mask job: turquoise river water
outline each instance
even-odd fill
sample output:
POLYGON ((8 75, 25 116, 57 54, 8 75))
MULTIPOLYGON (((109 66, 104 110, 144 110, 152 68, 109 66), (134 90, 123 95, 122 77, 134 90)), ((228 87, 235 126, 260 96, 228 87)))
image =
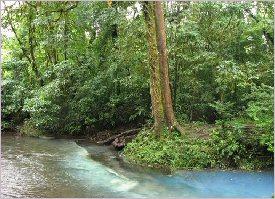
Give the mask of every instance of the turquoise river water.
POLYGON ((64 139, 50 139, 32 138, 26 137, 18 138, 2 135, 1 142, 1 198, 31 197, 58 198, 111 197, 124 197, 139 198, 148 197, 152 198, 169 197, 265 197, 271 197, 274 192, 274 175, 273 171, 252 172, 234 171, 179 171, 173 174, 132 166, 119 160, 117 153, 110 147, 104 146, 100 146, 79 141, 64 139))

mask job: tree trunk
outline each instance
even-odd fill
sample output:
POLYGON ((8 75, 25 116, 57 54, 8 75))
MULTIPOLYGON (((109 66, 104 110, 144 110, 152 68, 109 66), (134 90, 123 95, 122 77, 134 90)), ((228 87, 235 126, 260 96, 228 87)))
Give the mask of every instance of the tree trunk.
POLYGON ((144 2, 143 7, 143 11, 147 28, 147 37, 149 52, 150 77, 150 90, 152 105, 152 112, 154 120, 154 129, 158 134, 163 126, 165 120, 164 115, 164 110, 162 100, 161 88, 160 81, 161 81, 160 76, 157 45, 156 36, 155 16, 154 13, 154 3, 152 2, 144 2))
POLYGON ((171 128, 171 131, 174 125, 175 119, 172 102, 171 91, 169 82, 168 60, 166 42, 166 37, 164 19, 163 11, 162 7, 161 2, 157 1, 156 3, 155 1, 155 15, 156 31, 157 41, 159 60, 159 65, 161 77, 161 83, 163 99, 163 105, 165 114, 166 122, 170 130, 171 128))
POLYGON ((150 89, 152 104, 152 111, 154 119, 154 129, 158 134, 164 126, 171 130, 176 129, 183 133, 182 129, 176 120, 174 114, 171 94, 171 90, 169 82, 168 60, 166 42, 166 37, 164 20, 163 11, 162 7, 161 2, 144 2, 143 6, 143 10, 147 27, 147 37, 149 52, 150 78, 150 89))

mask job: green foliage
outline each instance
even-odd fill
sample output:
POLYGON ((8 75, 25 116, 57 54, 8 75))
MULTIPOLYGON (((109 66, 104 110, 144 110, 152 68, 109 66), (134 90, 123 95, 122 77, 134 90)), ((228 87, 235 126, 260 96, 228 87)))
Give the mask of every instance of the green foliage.
POLYGON ((67 133, 76 134, 82 132, 83 134, 86 126, 91 126, 97 129, 105 128, 109 128, 133 122, 141 121, 149 115, 148 111, 149 101, 146 99, 150 98, 148 85, 146 81, 141 77, 122 75, 114 79, 114 74, 116 69, 110 68, 107 73, 100 73, 95 76, 91 74, 88 67, 83 66, 81 70, 75 70, 73 63, 62 62, 54 67, 54 71, 48 71, 48 76, 54 79, 42 87, 34 91, 30 98, 25 99, 23 111, 29 113, 32 121, 37 128, 54 133, 67 133), (117 82, 117 87, 113 85, 113 81, 117 82), (146 98, 140 98, 141 95, 146 98))
POLYGON ((15 59, 13 60, 7 61, 2 64, 3 76, 2 85, 2 121, 3 119, 2 128, 5 130, 15 129, 17 125, 23 122, 25 116, 22 112, 23 107, 25 98, 29 95, 29 91, 31 87, 28 77, 26 75, 27 71, 26 66, 26 62, 15 59))
POLYGON ((173 169, 182 168, 186 169, 197 168, 203 168, 208 167, 210 163, 207 151, 209 149, 204 145, 204 141, 200 140, 192 140, 186 136, 182 136, 175 132, 170 133, 166 130, 163 131, 160 138, 153 132, 147 130, 143 130, 137 137, 134 141, 128 144, 124 150, 124 154, 126 155, 126 159, 132 162, 139 164, 145 164, 154 167, 164 166, 173 169))
POLYGON ((260 128, 261 132, 260 143, 263 145, 267 146, 269 151, 274 152, 274 117, 273 119, 274 114, 273 109, 274 111, 274 102, 273 87, 262 85, 259 87, 255 87, 250 97, 253 98, 248 104, 248 107, 246 111, 248 116, 253 120, 256 126, 256 127, 260 128))
POLYGON ((38 137, 44 135, 45 133, 37 129, 31 121, 25 121, 23 125, 20 128, 20 133, 21 135, 25 135, 34 137, 38 137))
POLYGON ((55 124, 58 124, 59 120, 58 115, 59 117, 60 108, 61 107, 56 104, 54 104, 52 100, 55 95, 53 94, 59 95, 58 89, 58 85, 54 84, 47 84, 47 86, 41 88, 37 91, 35 91, 35 95, 31 98, 26 99, 24 104, 23 111, 28 112, 30 115, 31 119, 33 123, 37 128, 44 129, 53 130, 58 128, 59 127, 55 124))
POLYGON ((100 130, 135 123, 144 123, 150 116, 149 74, 145 66, 147 56, 145 43, 146 39, 142 19, 137 19, 133 22, 125 19, 126 9, 132 3, 114 3, 112 8, 108 8, 107 2, 76 3, 72 2, 46 3, 37 4, 32 2, 5 12, 4 21, 5 26, 8 26, 10 18, 16 23, 15 29, 21 43, 14 37, 6 37, 4 43, 5 49, 11 51, 11 57, 5 56, 6 62, 4 69, 4 98, 2 102, 6 104, 3 109, 5 124, 20 125, 24 120, 29 119, 35 127, 41 130, 53 133, 85 134, 87 129, 100 130), (29 52, 31 48, 22 41, 33 39, 36 45, 34 49, 35 60, 39 74, 35 74, 29 52), (31 22, 26 16, 32 15, 36 5, 39 13, 31 22), (29 21, 36 27, 32 37, 23 29, 32 31, 29 21), (66 13, 57 10, 75 7, 66 13), (40 74, 44 85, 38 85, 40 74), (15 57, 22 61, 13 61, 15 57), (21 115, 18 123, 17 115, 21 115), (24 15, 19 14, 24 10, 24 15), (113 35, 115 30, 118 35, 113 35), (67 27, 65 34, 65 22, 67 27), (100 33, 96 27, 100 27, 100 33), (135 53, 134 57, 130 56, 135 53))
MULTIPOLYGON (((270 152, 268 147, 262 145, 262 133, 256 129, 247 129, 245 124, 239 121, 234 121, 221 128, 219 128, 213 131, 208 139, 195 138, 191 138, 190 134, 182 135, 173 132, 163 131, 160 138, 153 132, 143 130, 132 142, 128 144, 124 150, 124 153, 128 161, 138 164, 155 167, 164 167, 172 169, 201 169, 203 168, 236 169, 252 170, 270 168, 273 166, 273 153, 270 152)), ((191 135, 196 133, 194 130, 191 135)))
POLYGON ((169 26, 167 27, 169 56, 173 86, 174 103, 179 117, 183 117, 186 121, 196 121, 198 120, 213 123, 217 120, 241 116, 245 110, 250 99, 247 99, 247 95, 253 92, 252 86, 263 84, 273 87, 273 45, 271 41, 262 34, 265 29, 273 39, 273 31, 271 23, 272 5, 268 3, 264 4, 257 2, 257 13, 252 16, 245 17, 244 14, 252 9, 254 5, 249 3, 245 4, 234 3, 230 4, 218 3, 186 3, 181 6, 175 3, 171 7, 172 11, 167 13, 167 22, 169 26))
POLYGON ((209 141, 209 145, 211 150, 211 167, 225 168, 229 168, 252 169, 261 169, 271 167, 273 163, 272 153, 268 152, 267 147, 262 147, 260 142, 261 136, 257 131, 250 132, 240 127, 235 126, 231 126, 231 128, 226 128, 220 129, 212 133, 209 141))

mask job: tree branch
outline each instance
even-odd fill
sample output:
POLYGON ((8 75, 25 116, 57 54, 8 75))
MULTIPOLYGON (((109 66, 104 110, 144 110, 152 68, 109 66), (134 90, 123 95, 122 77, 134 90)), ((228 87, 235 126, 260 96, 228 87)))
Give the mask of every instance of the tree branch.
MULTIPOLYGON (((274 38, 270 35, 272 34, 268 33, 266 29, 264 27, 262 30, 264 36, 267 41, 269 40, 272 44, 273 46, 274 44, 274 38)), ((257 23, 259 23, 259 19, 254 15, 253 14, 250 9, 246 8, 245 11, 246 12, 248 13, 250 17, 254 19, 257 23)))
MULTIPOLYGON (((13 24, 12 21, 11 16, 10 16, 8 8, 10 8, 10 6, 5 6, 5 8, 4 9, 7 13, 7 17, 9 25, 10 25, 13 32, 19 44, 24 56, 26 57, 30 64, 32 62, 29 56, 28 57, 28 53, 26 49, 23 45, 23 43, 20 39, 17 33, 16 29, 13 24)), ((5 5, 5 1, 3 1, 4 5, 5 5)))
POLYGON ((115 135, 105 140, 97 142, 99 144, 109 144, 111 143, 117 138, 127 135, 127 136, 136 134, 137 133, 142 129, 140 128, 136 128, 138 129, 134 129, 123 132, 117 135, 115 135))

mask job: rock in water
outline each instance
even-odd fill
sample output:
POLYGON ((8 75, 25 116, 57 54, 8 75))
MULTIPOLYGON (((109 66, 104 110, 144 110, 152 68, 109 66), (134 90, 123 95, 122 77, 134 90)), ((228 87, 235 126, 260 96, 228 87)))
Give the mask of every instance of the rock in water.
POLYGON ((116 138, 112 143, 112 145, 116 148, 114 149, 120 150, 124 148, 125 146, 125 138, 123 137, 118 137, 120 138, 116 138))

